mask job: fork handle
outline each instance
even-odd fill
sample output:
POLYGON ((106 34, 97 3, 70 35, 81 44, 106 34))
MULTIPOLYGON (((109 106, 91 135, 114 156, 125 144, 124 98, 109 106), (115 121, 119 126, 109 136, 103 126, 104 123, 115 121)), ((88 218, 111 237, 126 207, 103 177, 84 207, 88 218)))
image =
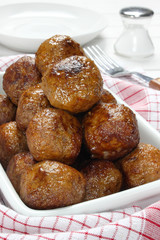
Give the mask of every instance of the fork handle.
POLYGON ((160 90, 160 78, 158 78, 151 80, 149 83, 149 87, 157 90, 160 90))
POLYGON ((144 80, 147 82, 148 82, 148 87, 155 89, 160 91, 160 78, 158 78, 154 79, 148 76, 142 74, 138 72, 132 72, 132 75, 137 76, 138 76, 139 79, 144 80))
POLYGON ((136 76, 143 80, 147 81, 149 83, 153 78, 150 77, 145 75, 138 72, 131 72, 131 74, 136 76))

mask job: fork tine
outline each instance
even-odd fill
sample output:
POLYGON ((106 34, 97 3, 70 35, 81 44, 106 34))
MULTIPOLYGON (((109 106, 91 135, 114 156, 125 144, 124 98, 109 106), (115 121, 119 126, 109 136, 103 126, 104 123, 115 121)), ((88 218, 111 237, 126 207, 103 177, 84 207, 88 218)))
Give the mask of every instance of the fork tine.
POLYGON ((85 48, 84 49, 88 56, 93 60, 94 60, 97 65, 102 72, 103 70, 103 72, 113 76, 123 71, 124 71, 124 69, 116 63, 108 56, 102 51, 100 47, 96 45, 91 45, 93 46, 88 46, 85 48))
POLYGON ((109 58, 107 60, 107 57, 103 55, 105 54, 103 52, 99 52, 99 48, 98 50, 97 46, 91 46, 91 51, 93 51, 93 53, 96 52, 96 54, 94 54, 96 58, 97 56, 100 60, 101 59, 102 62, 105 63, 105 67, 106 65, 110 67, 108 68, 112 68, 113 70, 114 67, 111 62, 109 58), (98 54, 98 56, 95 55, 98 54))
POLYGON ((99 57, 98 59, 94 51, 89 47, 86 48, 84 48, 85 51, 88 56, 93 60, 94 60, 94 61, 102 71, 106 73, 107 71, 107 74, 110 69, 111 68, 104 64, 104 60, 103 62, 99 57))
POLYGON ((104 73, 109 75, 113 77, 119 77, 131 75, 128 71, 123 68, 116 63, 102 51, 100 47, 96 45, 95 46, 91 45, 93 46, 88 46, 85 48, 84 49, 85 53, 93 60, 94 60, 99 69, 104 73))
POLYGON ((119 65, 105 53, 103 52, 101 48, 97 45, 91 47, 95 49, 94 50, 99 54, 99 56, 103 57, 103 60, 104 58, 107 62, 108 63, 112 66, 114 67, 115 66, 119 68, 123 68, 119 65))

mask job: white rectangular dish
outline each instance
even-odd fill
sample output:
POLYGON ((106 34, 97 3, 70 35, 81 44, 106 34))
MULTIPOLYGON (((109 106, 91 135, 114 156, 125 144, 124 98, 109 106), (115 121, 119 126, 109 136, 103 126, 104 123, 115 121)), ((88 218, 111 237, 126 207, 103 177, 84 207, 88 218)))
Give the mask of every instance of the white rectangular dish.
MULTIPOLYGON (((35 210, 28 207, 23 203, 13 187, 4 170, 0 164, 0 185, 1 195, 6 205, 10 207, 17 212, 24 215, 31 216, 48 216, 81 214, 88 213, 88 214, 112 210, 124 207, 137 202, 138 201, 147 199, 157 195, 160 193, 159 188, 160 190, 160 180, 155 181, 144 185, 127 190, 116 193, 108 196, 102 197, 97 199, 84 202, 70 206, 51 210, 35 210)), ((149 143, 156 147, 160 149, 160 133, 157 131, 138 114, 134 111, 133 111, 136 115, 138 123, 140 135, 140 142, 149 143)), ((2 83, 3 73, 0 73, 0 94, 4 94, 2 87, 2 83)), ((123 103, 127 106, 129 106, 119 98, 112 93, 116 98, 119 103, 123 103)))

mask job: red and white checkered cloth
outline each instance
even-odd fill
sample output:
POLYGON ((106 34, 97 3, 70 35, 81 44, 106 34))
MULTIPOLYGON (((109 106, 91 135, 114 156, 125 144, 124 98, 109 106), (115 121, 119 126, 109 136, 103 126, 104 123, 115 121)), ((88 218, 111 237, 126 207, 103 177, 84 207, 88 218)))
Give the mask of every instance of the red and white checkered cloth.
MULTIPOLYGON (((0 239, 32 240, 45 240, 54 239, 58 240, 62 239, 79 240, 79 239, 86 240, 98 240, 103 239, 118 240, 125 239, 129 240, 134 239, 145 240, 149 239, 158 240, 160 239, 160 201, 159 201, 143 209, 139 206, 130 206, 130 208, 122 209, 110 212, 104 211, 106 212, 95 214, 69 215, 65 216, 47 217, 30 217, 21 215, 3 205, 3 203, 0 204, 0 239)), ((107 76, 103 76, 104 80, 104 84, 141 115, 156 129, 160 131, 160 91, 158 91, 133 84, 129 82, 118 79, 112 79, 107 76)), ((22 55, 6 57, 0 58, 0 71, 5 71, 6 68, 22 55)))

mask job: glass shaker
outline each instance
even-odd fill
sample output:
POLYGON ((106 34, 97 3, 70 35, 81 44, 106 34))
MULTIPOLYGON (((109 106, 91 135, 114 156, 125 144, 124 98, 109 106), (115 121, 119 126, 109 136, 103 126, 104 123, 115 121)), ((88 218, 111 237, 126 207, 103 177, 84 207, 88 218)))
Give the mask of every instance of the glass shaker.
POLYGON ((115 52, 120 55, 127 57, 134 58, 142 58, 147 57, 153 55, 154 51, 154 47, 152 41, 148 32, 147 27, 150 21, 150 20, 154 13, 153 11, 147 8, 137 7, 129 7, 127 8, 123 8, 120 12, 124 26, 124 30, 116 42, 114 46, 115 52))

